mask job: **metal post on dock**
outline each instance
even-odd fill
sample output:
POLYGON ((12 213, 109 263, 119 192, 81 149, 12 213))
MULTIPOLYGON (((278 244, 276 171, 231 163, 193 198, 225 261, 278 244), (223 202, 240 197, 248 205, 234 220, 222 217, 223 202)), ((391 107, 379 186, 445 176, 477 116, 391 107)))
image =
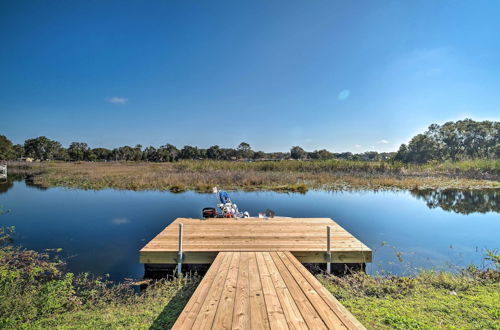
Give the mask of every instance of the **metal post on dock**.
POLYGON ((183 255, 182 251, 183 249, 183 225, 181 222, 179 225, 179 238, 178 257, 178 270, 177 268, 178 275, 182 275, 182 267, 183 255))
POLYGON ((327 226, 327 247, 326 258, 327 264, 326 262, 327 268, 327 273, 330 274, 331 272, 331 226, 327 226))

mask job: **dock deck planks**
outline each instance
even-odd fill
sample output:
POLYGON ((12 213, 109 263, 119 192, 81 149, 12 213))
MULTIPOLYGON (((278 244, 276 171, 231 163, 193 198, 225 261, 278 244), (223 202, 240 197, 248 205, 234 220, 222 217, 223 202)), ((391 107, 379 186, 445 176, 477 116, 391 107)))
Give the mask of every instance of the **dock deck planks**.
POLYGON ((372 261, 372 250, 332 220, 328 218, 280 218, 210 219, 206 220, 178 218, 148 243, 140 252, 140 262, 147 264, 177 264, 179 236, 179 224, 183 223, 183 264, 212 264, 174 325, 174 329, 365 329, 346 308, 339 303, 300 262, 324 263, 327 245, 326 226, 331 226, 331 241, 332 263, 364 263, 372 261))
POLYGON ((212 265, 174 325, 172 329, 365 329, 319 282, 290 252, 235 252, 219 252, 212 265))
POLYGON ((326 240, 326 226, 332 226, 332 263, 366 263, 372 261, 372 251, 364 244, 332 220, 328 218, 276 218, 266 219, 256 218, 234 219, 213 219, 203 220, 197 219, 179 218, 169 225, 146 245, 140 252, 140 262, 147 264, 176 264, 178 245, 178 226, 181 222, 184 227, 183 241, 184 264, 207 264, 213 262, 218 252, 237 251, 241 252, 246 251, 290 251, 301 263, 320 263, 325 262, 326 240))

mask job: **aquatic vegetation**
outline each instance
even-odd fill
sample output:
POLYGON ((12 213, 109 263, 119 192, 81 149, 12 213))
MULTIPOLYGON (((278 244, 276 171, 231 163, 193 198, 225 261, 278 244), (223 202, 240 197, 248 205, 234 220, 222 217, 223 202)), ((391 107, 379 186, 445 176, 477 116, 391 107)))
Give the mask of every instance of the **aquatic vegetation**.
POLYGON ((256 190, 270 190, 288 192, 305 192, 309 189, 344 190, 371 189, 406 189, 413 190, 436 189, 500 189, 500 160, 482 160, 419 165, 411 164, 406 165, 396 162, 371 162, 338 160, 295 161, 297 160, 243 162, 200 160, 187 160, 170 163, 126 162, 86 162, 68 163, 64 162, 14 163, 10 165, 12 173, 32 174, 32 183, 43 187, 60 186, 87 189, 103 189, 108 188, 138 190, 168 190, 179 192, 191 189, 201 192, 210 192, 213 186, 251 191, 256 190))
POLYGON ((179 184, 174 184, 169 187, 169 191, 173 193, 180 193, 184 192, 188 190, 186 186, 179 184))

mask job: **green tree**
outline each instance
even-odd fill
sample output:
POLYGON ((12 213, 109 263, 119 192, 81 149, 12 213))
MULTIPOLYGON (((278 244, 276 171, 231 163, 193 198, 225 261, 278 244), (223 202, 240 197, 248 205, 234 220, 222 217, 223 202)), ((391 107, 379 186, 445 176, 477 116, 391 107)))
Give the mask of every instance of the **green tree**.
POLYGON ((134 147, 133 154, 133 160, 136 161, 140 161, 142 158, 142 153, 143 155, 142 149, 142 145, 138 144, 134 147))
POLYGON ((96 160, 104 161, 111 160, 112 155, 112 151, 108 149, 104 148, 95 148, 91 150, 92 152, 92 154, 94 154, 96 158, 96 160))
POLYGON ((174 145, 170 144, 165 144, 167 145, 161 146, 158 150, 158 161, 163 162, 170 162, 177 161, 179 157, 179 151, 174 145))
POLYGON ((402 144, 399 148, 399 149, 394 158, 395 161, 406 162, 408 161, 408 148, 406 144, 402 144))
POLYGON ((41 160, 52 160, 57 159, 63 160, 67 154, 59 142, 51 140, 44 136, 42 136, 35 138, 26 140, 24 146, 26 156, 41 160))
MULTIPOLYGON (((446 150, 442 156, 443 160, 447 158, 451 159, 453 161, 457 161, 461 150, 463 149, 463 144, 459 130, 458 131, 454 122, 449 122, 440 127, 438 125, 439 133, 439 138, 445 146, 446 150)), ((432 124, 430 128, 434 126, 432 124)))
POLYGON ((24 155, 24 146, 19 144, 17 144, 13 146, 13 148, 15 155, 15 159, 19 159, 23 157, 24 155))
POLYGON ((97 155, 94 153, 92 149, 89 149, 85 154, 85 160, 95 162, 93 161, 97 161, 98 159, 97 155))
POLYGON ((221 150, 219 146, 217 145, 216 145, 209 147, 207 150, 207 157, 210 159, 216 160, 221 159, 221 150))
POLYGON ((250 144, 249 144, 245 142, 241 142, 238 147, 237 149, 238 157, 244 159, 252 158, 253 154, 250 144))
POLYGON ((153 162, 157 162, 159 161, 159 157, 158 152, 153 146, 150 146, 145 148, 142 154, 142 160, 145 161, 153 162))
POLYGON ((408 162, 423 163, 431 160, 438 161, 450 160, 455 161, 469 159, 494 159, 499 157, 500 143, 500 122, 485 121, 479 122, 469 119, 465 119, 454 122, 450 121, 442 125, 433 124, 429 126, 428 130, 421 134, 416 135, 406 146, 401 146, 394 159, 408 162))
POLYGON ((89 148, 87 144, 88 143, 80 142, 72 142, 68 148, 68 152, 70 160, 75 161, 81 161, 86 160, 86 157, 90 149, 89 148))
POLYGON ((302 159, 306 158, 307 154, 308 153, 298 146, 293 146, 290 151, 290 156, 294 159, 302 159))
POLYGON ((263 159, 267 157, 265 156, 267 156, 265 152, 261 151, 256 151, 255 153, 254 151, 253 159, 257 160, 259 159, 263 159))
POLYGON ((322 160, 333 159, 334 157, 333 153, 332 153, 325 149, 321 149, 323 150, 316 150, 312 152, 308 153, 309 158, 318 160, 322 160))
POLYGON ((119 147, 117 153, 118 151, 119 158, 120 160, 129 161, 133 160, 134 158, 134 150, 132 147, 128 146, 122 146, 124 147, 119 147))
POLYGON ((187 145, 189 146, 184 146, 181 150, 179 156, 182 159, 194 159, 198 158, 198 148, 196 147, 191 146, 187 145))
POLYGON ((0 135, 0 160, 12 160, 16 158, 16 152, 12 143, 8 138, 2 135, 0 135))
POLYGON ((419 134, 413 137, 408 146, 409 152, 408 151, 410 161, 416 163, 424 163, 429 161, 435 159, 437 154, 438 154, 438 150, 434 141, 430 138, 424 134, 419 134))

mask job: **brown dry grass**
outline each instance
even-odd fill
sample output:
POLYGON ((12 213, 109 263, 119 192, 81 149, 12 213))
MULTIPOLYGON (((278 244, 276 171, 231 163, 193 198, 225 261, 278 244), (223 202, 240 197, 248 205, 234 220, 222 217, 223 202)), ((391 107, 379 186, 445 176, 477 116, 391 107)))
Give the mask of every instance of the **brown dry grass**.
POLYGON ((431 189, 442 188, 477 189, 500 188, 498 180, 475 178, 465 172, 461 174, 454 168, 453 173, 433 172, 428 168, 406 168, 399 165, 394 166, 386 163, 332 163, 310 162, 261 162, 251 163, 215 161, 184 161, 175 163, 115 162, 104 163, 90 162, 67 163, 63 162, 23 163, 11 163, 11 173, 23 173, 32 174, 34 183, 43 187, 59 186, 88 189, 103 189, 108 188, 138 190, 169 190, 175 192, 180 192, 191 189, 201 192, 210 192, 212 187, 217 186, 226 189, 292 191, 304 192, 308 189, 342 190, 361 189, 431 189))

